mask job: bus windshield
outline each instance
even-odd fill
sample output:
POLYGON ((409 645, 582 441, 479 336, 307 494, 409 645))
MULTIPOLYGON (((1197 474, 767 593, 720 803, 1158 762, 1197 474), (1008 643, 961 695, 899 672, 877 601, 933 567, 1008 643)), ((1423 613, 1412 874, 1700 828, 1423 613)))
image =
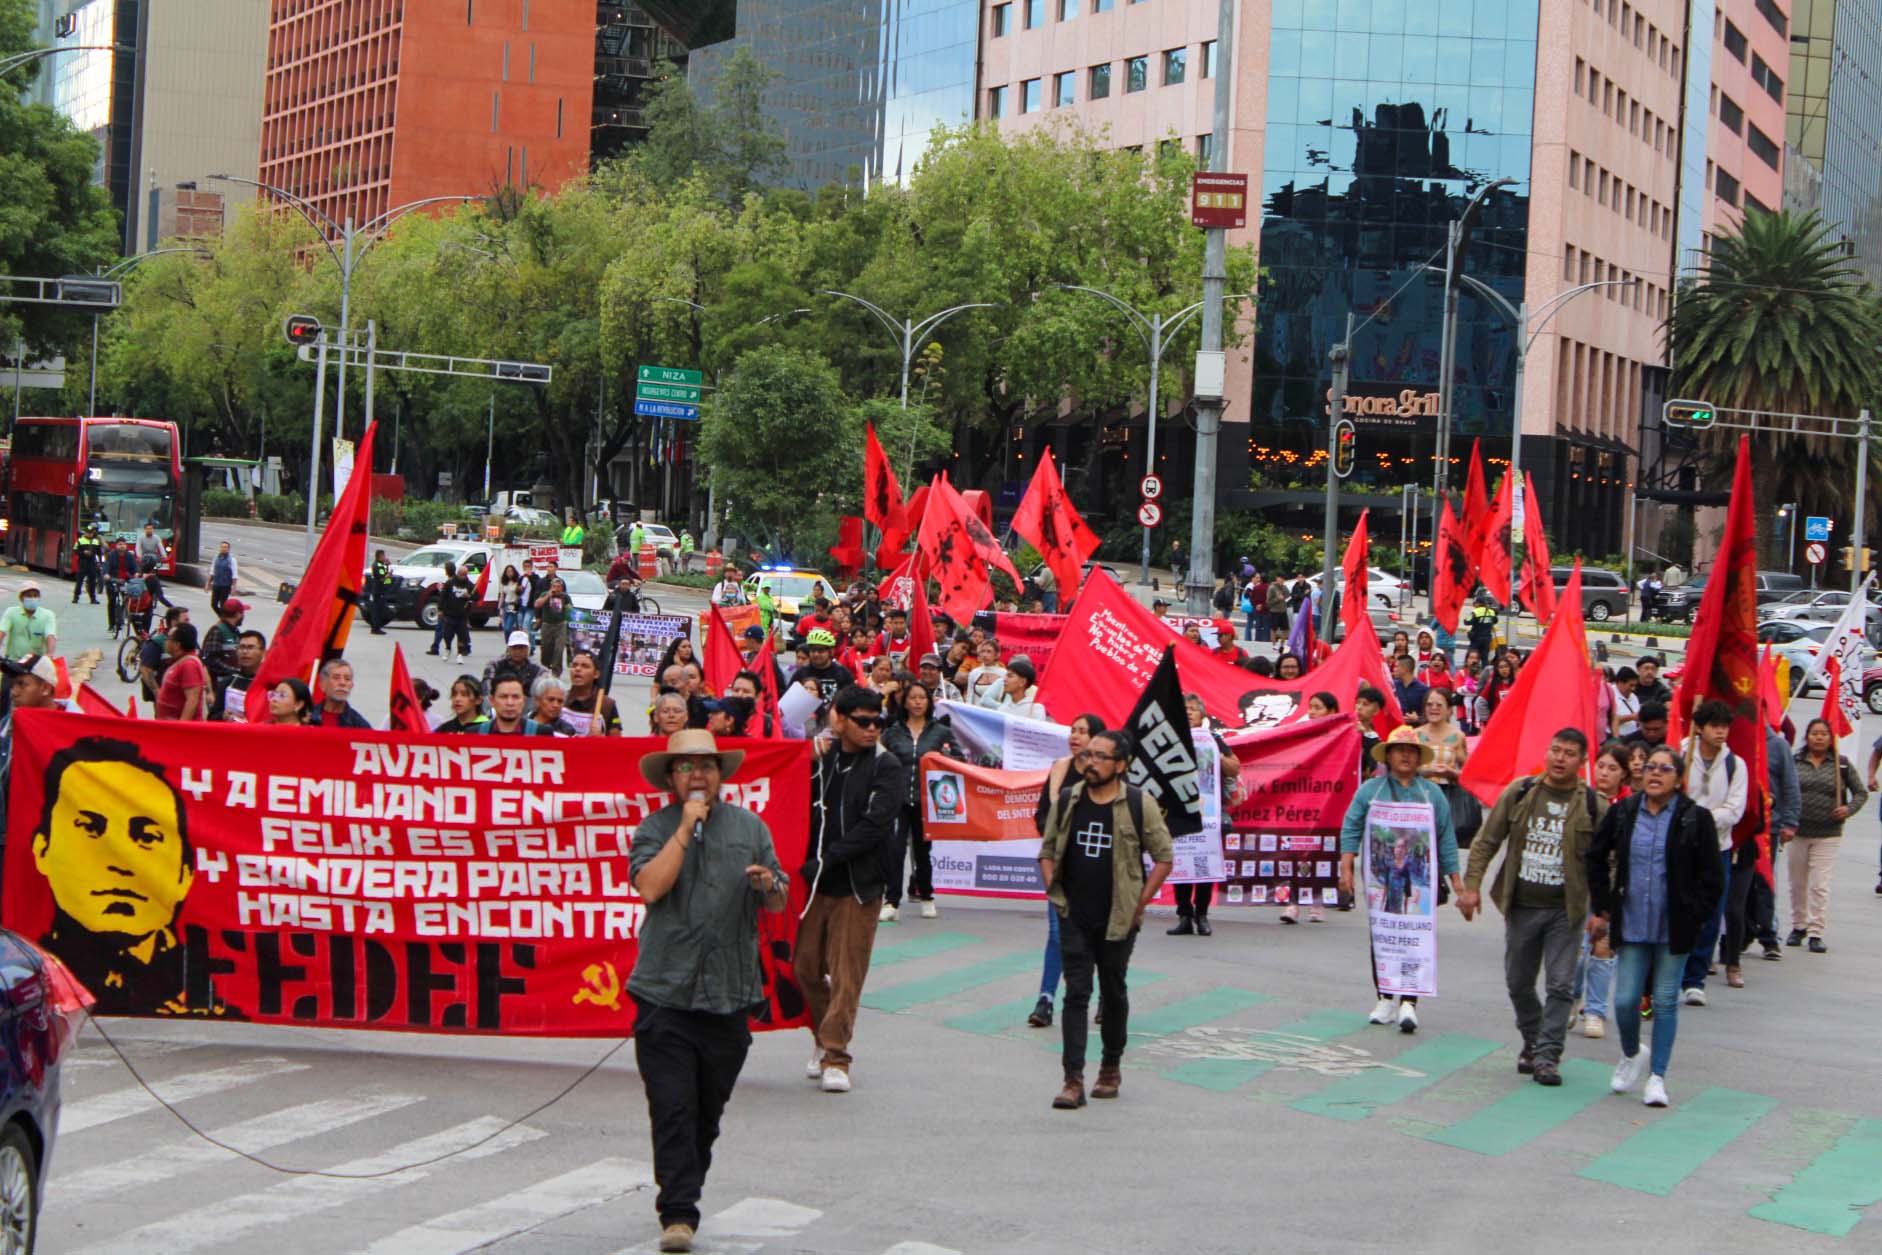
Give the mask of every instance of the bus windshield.
POLYGON ((101 523, 107 533, 131 536, 141 533, 145 523, 153 524, 157 533, 167 539, 172 538, 174 530, 174 496, 162 471, 149 475, 114 473, 93 466, 80 496, 81 521, 101 523))

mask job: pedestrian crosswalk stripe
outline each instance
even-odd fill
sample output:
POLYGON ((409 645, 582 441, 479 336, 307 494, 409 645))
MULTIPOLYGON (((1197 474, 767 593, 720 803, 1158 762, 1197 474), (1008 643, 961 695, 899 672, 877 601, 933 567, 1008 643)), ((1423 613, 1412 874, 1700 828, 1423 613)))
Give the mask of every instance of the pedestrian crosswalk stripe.
POLYGON ((823 1215, 819 1210, 772 1198, 748 1197, 709 1218, 704 1226, 715 1236, 770 1238, 794 1236, 823 1215))
POLYGON ((506 1121, 490 1115, 327 1169, 341 1176, 296 1176, 269 1187, 172 1215, 83 1248, 77 1255, 149 1255, 153 1250, 178 1255, 210 1249, 261 1229, 289 1225, 296 1220, 418 1182, 453 1165, 501 1154, 547 1135, 526 1125, 505 1129, 506 1121), (448 1159, 381 1177, 366 1176, 450 1154, 494 1134, 492 1140, 448 1159))
MULTIPOLYGON (((988 1036, 1001 1035, 1011 1030, 1030 1029, 1025 1020, 1035 1007, 1039 995, 1035 993, 1021 1000, 950 1018, 942 1022, 950 1029, 988 1036)), ((1129 986, 1133 993, 1139 989, 1166 979, 1165 973, 1132 970, 1129 975, 1129 986)))
POLYGON ((1359 1074, 1344 1078, 1289 1105, 1295 1110, 1354 1122, 1368 1118, 1377 1107, 1399 1102, 1499 1048, 1497 1042, 1460 1034, 1445 1034, 1425 1042, 1393 1058, 1387 1067, 1370 1068, 1359 1074))
POLYGON ((617 1158, 606 1158, 554 1178, 498 1197, 481 1204, 409 1227, 372 1243, 361 1255, 466 1255, 509 1236, 591 1206, 602 1204, 653 1183, 648 1164, 617 1158))
MULTIPOLYGON (((48 1197, 55 1206, 66 1207, 116 1195, 123 1191, 160 1182, 198 1168, 236 1160, 236 1154, 192 1136, 148 1151, 131 1158, 74 1173, 54 1173, 47 1182, 48 1197)), ((315 1101, 210 1130, 210 1137, 256 1155, 292 1142, 368 1120, 423 1101, 422 1096, 389 1094, 315 1101)))
POLYGON ((870 970, 941 954, 980 943, 982 938, 966 934, 949 932, 935 932, 888 945, 875 947, 872 952, 870 970))
POLYGON ((1570 1059, 1560 1064, 1561 1086, 1549 1087, 1523 1082, 1506 1096, 1457 1123, 1428 1135, 1431 1141, 1488 1156, 1508 1154, 1553 1129, 1609 1095, 1610 1069, 1588 1060, 1570 1059))
MULTIPOLYGON (((231 1066, 185 1074, 151 1083, 153 1089, 167 1102, 177 1104, 286 1074, 307 1070, 308 1066, 277 1057, 262 1057, 231 1066)), ((108 1123, 161 1108, 160 1103, 141 1087, 133 1086, 67 1105, 61 1114, 59 1127, 62 1135, 67 1136, 108 1123)))
MULTIPOLYGON (((1166 1079, 1218 1092, 1229 1092, 1282 1065, 1277 1058, 1193 1059, 1163 1074, 1166 1079)), ((1261 1034, 1262 1042, 1282 1051, 1299 1044, 1324 1044, 1361 1031, 1367 1026, 1367 1017, 1356 1012, 1330 1009, 1317 1011, 1302 1019, 1261 1034)))
POLYGON ((1856 1126, 1776 1192, 1770 1202, 1751 1208, 1750 1216, 1803 1230, 1838 1237, 1847 1235, 1862 1218, 1862 1209, 1882 1201, 1882 1120, 1868 1119, 1857 1122, 1856 1126))
POLYGON ((959 1251, 919 1241, 907 1241, 898 1243, 884 1251, 882 1255, 962 1255, 959 1251))
POLYGON ((1780 1104, 1774 1098, 1713 1087, 1685 1100, 1582 1170, 1580 1176, 1663 1197, 1780 1104))
POLYGON ((954 969, 935 975, 877 989, 866 989, 861 999, 861 1006, 880 1011, 899 1012, 1020 974, 1037 970, 1040 964, 1040 956, 1022 952, 954 969))

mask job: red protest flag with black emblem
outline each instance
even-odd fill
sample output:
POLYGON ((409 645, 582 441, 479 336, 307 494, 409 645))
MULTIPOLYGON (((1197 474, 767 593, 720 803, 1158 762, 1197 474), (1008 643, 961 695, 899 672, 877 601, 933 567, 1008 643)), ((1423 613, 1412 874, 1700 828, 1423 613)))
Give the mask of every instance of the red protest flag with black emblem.
POLYGON ((1341 598, 1341 621, 1349 633, 1355 627, 1357 619, 1366 617, 1368 612, 1368 557, 1369 553, 1368 520, 1369 509, 1362 511, 1343 557, 1344 586, 1341 598))
POLYGON ((1462 515, 1459 521, 1469 565, 1468 572, 1462 581, 1467 599, 1473 581, 1479 569, 1480 554, 1491 524, 1493 513, 1487 491, 1479 440, 1473 440, 1462 515))
POLYGON ((1032 544, 1056 579, 1061 596, 1068 600, 1075 596, 1081 581, 1084 562, 1099 548, 1100 538, 1091 531, 1067 497, 1049 449, 1044 450, 1025 496, 1012 519, 1012 530, 1032 544))
POLYGON ((955 622, 966 622, 991 599, 990 566, 1004 571, 1018 588, 1022 580, 990 532, 947 481, 945 475, 938 476, 930 486, 918 541, 931 575, 939 582, 941 607, 955 622))
POLYGON ((916 672, 921 658, 937 652, 933 617, 926 593, 927 575, 918 555, 911 557, 912 581, 909 612, 909 643, 906 670, 916 672))
POLYGON ((1511 543, 1509 533, 1513 515, 1513 494, 1514 477, 1506 473, 1503 478, 1481 542, 1475 553, 1479 577, 1489 596, 1500 606, 1509 606, 1511 599, 1511 543))
MULTIPOLYGON (((311 682, 322 661, 342 656, 364 585, 376 424, 368 428, 356 451, 352 473, 333 510, 303 577, 291 598, 249 690, 264 695, 286 677, 311 682)), ((269 717, 267 701, 250 703, 245 712, 250 722, 265 722, 269 717)))
POLYGON ((886 547, 890 537, 900 537, 895 546, 906 540, 910 527, 906 506, 889 458, 879 442, 873 424, 867 424, 866 430, 865 497, 865 519, 881 531, 886 547))
POLYGON ((1542 625, 1547 625, 1555 613, 1557 599, 1553 584, 1550 555, 1532 477, 1524 472, 1525 510, 1523 532, 1525 559, 1519 594, 1522 601, 1542 625))
POLYGON ((1455 633, 1461 611, 1468 600, 1474 577, 1474 565, 1467 552, 1464 525, 1454 513, 1447 496, 1443 502, 1434 553, 1432 611, 1439 625, 1447 632, 1455 633))
POLYGON ((388 730, 424 733, 433 730, 419 701, 401 646, 395 643, 390 682, 389 704, 390 718, 388 730))

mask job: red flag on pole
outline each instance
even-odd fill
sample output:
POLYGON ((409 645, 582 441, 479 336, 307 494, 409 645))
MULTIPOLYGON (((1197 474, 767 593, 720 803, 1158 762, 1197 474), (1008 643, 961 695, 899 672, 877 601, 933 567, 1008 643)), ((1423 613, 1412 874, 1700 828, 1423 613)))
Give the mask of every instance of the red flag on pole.
POLYGON ((1825 681, 1827 685, 1821 716, 1830 725, 1833 735, 1838 738, 1852 736, 1855 730, 1848 718, 1841 701, 1843 684, 1841 660, 1832 653, 1828 658, 1825 669, 1825 681))
POLYGON ((1462 516, 1460 520, 1462 537, 1469 563, 1468 571, 1460 582, 1464 587, 1464 597, 1468 599, 1471 582, 1478 573, 1481 552, 1491 524, 1492 511, 1487 492, 1479 439, 1473 441, 1462 516))
POLYGON ((1580 564, 1578 560, 1561 598, 1561 607, 1529 662, 1522 667, 1514 685, 1501 700, 1464 766, 1458 782, 1488 806, 1493 806, 1504 788, 1519 777, 1542 771, 1554 733, 1567 726, 1581 730, 1591 746, 1602 743, 1597 729, 1595 693, 1581 610, 1580 564))
POLYGON ((491 572, 495 560, 487 559, 479 572, 478 579, 473 592, 473 605, 480 604, 486 601, 491 572))
POLYGON ((395 643, 390 680, 389 706, 390 714, 388 730, 422 733, 431 731, 430 723, 418 699, 401 646, 395 643))
POLYGON ((1490 597, 1500 606, 1508 606, 1510 602, 1511 554, 1509 532, 1513 514, 1513 476, 1506 473, 1501 482, 1494 506, 1476 553, 1478 574, 1490 597))
POLYGON ((867 424, 866 429, 865 495, 865 518, 882 533, 884 548, 888 548, 893 537, 895 550, 906 540, 910 527, 905 503, 889 459, 878 440, 873 424, 867 424))
POLYGON ((941 606, 956 622, 967 622, 974 612, 986 605, 991 595, 990 567, 1005 571, 1017 589, 1023 581, 995 539, 942 474, 930 486, 918 542, 932 574, 941 587, 941 606))
POLYGON ((74 703, 78 710, 85 714, 125 718, 125 712, 117 707, 87 682, 80 684, 74 696, 74 703))
MULTIPOLYGON (((335 505, 305 573, 285 611, 249 690, 263 695, 286 677, 310 681, 322 660, 342 656, 363 588, 370 507, 375 425, 368 428, 356 451, 353 472, 335 505)), ((269 718, 266 701, 253 703, 245 711, 250 722, 263 722, 269 718)))
POLYGON ((863 533, 864 519, 856 516, 840 516, 838 544, 829 548, 829 554, 839 567, 841 577, 847 580, 862 569, 867 556, 863 546, 863 533))
POLYGON ((719 605, 710 606, 703 653, 703 676, 711 696, 716 697, 723 695, 740 670, 744 669, 744 661, 719 605))
POLYGON ((764 717, 761 726, 765 731, 765 735, 773 739, 783 739, 784 735, 779 710, 780 693, 778 684, 779 670, 775 654, 775 636, 768 633, 759 650, 752 660, 752 668, 760 677, 760 703, 764 717))
POLYGON ((1469 597, 1474 580, 1475 563, 1468 554, 1464 526, 1454 513, 1447 496, 1442 505, 1433 562, 1432 611, 1439 625, 1447 632, 1455 633, 1460 613, 1469 597))
POLYGON ((938 652, 934 632, 933 616, 926 593, 927 574, 918 554, 911 559, 912 585, 909 610, 909 646, 906 658, 906 669, 911 672, 917 671, 920 659, 929 654, 938 652))
POLYGON ((1368 520, 1369 510, 1362 510, 1343 557, 1344 586, 1341 603, 1341 621, 1348 633, 1353 630, 1358 618, 1366 617, 1368 612, 1368 559, 1369 553, 1368 520))
POLYGON ((1055 577, 1062 597, 1068 600, 1075 595, 1082 578, 1084 562, 1098 549, 1100 542, 1070 502, 1055 467, 1049 447, 1043 451, 1028 490, 1012 520, 1012 530, 1032 544, 1055 577))
POLYGON ((1542 625, 1547 625, 1555 614, 1557 598, 1553 585, 1550 555, 1545 531, 1540 515, 1533 479, 1525 471, 1525 514, 1523 532, 1525 559, 1519 594, 1522 601, 1542 625))

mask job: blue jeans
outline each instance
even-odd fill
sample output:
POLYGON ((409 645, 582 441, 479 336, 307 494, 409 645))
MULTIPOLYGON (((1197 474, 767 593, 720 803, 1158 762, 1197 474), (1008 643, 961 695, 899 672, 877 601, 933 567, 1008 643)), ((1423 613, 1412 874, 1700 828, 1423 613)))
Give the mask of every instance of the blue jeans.
POLYGON ((1041 592, 1040 599, 1044 613, 1058 613, 1059 605, 1059 594, 1056 590, 1051 592, 1041 592))
POLYGON ((1622 943, 1617 947, 1614 1011, 1623 1054, 1630 1058, 1639 1052, 1640 1000, 1651 984, 1653 1016, 1651 1055, 1651 1074, 1665 1078, 1677 1032, 1680 973, 1689 955, 1674 952, 1665 944, 1622 943))
POLYGON ((1060 940, 1060 920, 1057 910, 1048 901, 1047 912, 1049 925, 1048 936, 1044 951, 1041 990, 1041 996, 1048 999, 1056 997, 1062 974, 1062 958, 1060 940))
POLYGON ((507 639, 510 633, 521 626, 522 618, 522 611, 513 609, 503 611, 501 617, 501 630, 507 645, 507 639))
POLYGON ((1610 1018, 1610 999, 1614 982, 1616 960, 1612 957, 1604 959, 1594 957, 1591 944, 1584 933, 1574 984, 1574 997, 1585 997, 1584 1014, 1605 1019, 1610 1018))
POLYGON ((1726 906, 1729 899, 1732 876, 1733 850, 1721 852, 1724 890, 1712 915, 1697 937, 1686 961, 1681 988, 1704 988, 1708 972, 1721 935, 1726 906))

